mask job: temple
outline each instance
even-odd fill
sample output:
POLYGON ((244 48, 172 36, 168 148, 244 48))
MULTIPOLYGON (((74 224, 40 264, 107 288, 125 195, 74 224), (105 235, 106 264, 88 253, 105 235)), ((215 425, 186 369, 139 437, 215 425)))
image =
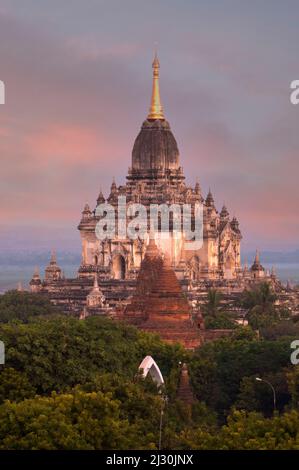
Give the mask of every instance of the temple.
POLYGON ((136 289, 131 301, 126 307, 122 313, 120 318, 149 332, 159 334, 164 341, 171 343, 179 342, 184 345, 186 349, 193 349, 201 344, 202 340, 202 336, 200 330, 200 316, 197 311, 193 318, 193 314, 192 309, 180 285, 167 253, 163 255, 158 249, 153 239, 150 239, 139 272, 136 289))
MULTIPOLYGON (((242 274, 240 258, 240 244, 242 237, 237 218, 231 219, 225 205, 218 214, 211 191, 203 198, 198 180, 194 187, 187 186, 181 165, 178 146, 169 124, 165 118, 159 91, 159 62, 156 54, 153 63, 153 87, 151 103, 147 118, 142 125, 133 147, 131 165, 128 172, 126 184, 118 186, 112 181, 110 193, 106 200, 101 191, 97 199, 97 205, 107 202, 117 210, 119 197, 126 197, 127 210, 133 203, 140 203, 146 208, 148 215, 153 204, 171 209, 172 205, 177 205, 182 212, 184 205, 190 205, 192 217, 191 226, 195 226, 194 217, 195 204, 202 205, 203 215, 201 248, 195 249, 187 249, 183 231, 174 230, 173 220, 170 220, 169 235, 164 237, 159 226, 154 228, 156 242, 162 250, 168 252, 171 263, 179 279, 190 278, 194 280, 205 279, 235 279, 242 274)), ((82 263, 79 270, 79 277, 89 276, 96 271, 101 279, 132 279, 136 278, 149 240, 123 238, 117 233, 114 238, 98 239, 96 233, 96 225, 100 219, 87 204, 83 211, 79 227, 82 243, 82 263)))
POLYGON ((177 143, 165 115, 160 96, 159 79, 160 64, 156 54, 153 63, 152 94, 149 112, 134 142, 130 167, 125 182, 118 186, 113 179, 108 197, 100 191, 93 208, 86 204, 78 227, 82 243, 82 260, 75 278, 66 280, 53 253, 43 281, 36 270, 30 284, 31 290, 49 295, 53 303, 60 306, 66 313, 84 318, 89 315, 101 314, 131 322, 148 331, 159 333, 165 340, 182 342, 186 347, 199 345, 202 339, 194 327, 194 322, 200 327, 200 318, 193 309, 203 301, 209 287, 214 287, 223 291, 228 303, 246 287, 262 280, 270 282, 276 290, 284 291, 274 272, 267 272, 261 264, 258 251, 251 267, 242 266, 240 254, 242 236, 237 218, 231 218, 228 209, 224 206, 218 211, 211 190, 204 198, 198 181, 192 186, 187 185, 180 159, 177 143), (191 207, 191 226, 195 225, 195 208, 200 206, 202 211, 202 238, 200 246, 191 249, 187 244, 184 227, 175 225, 173 213, 169 212, 169 229, 167 238, 161 228, 161 213, 158 213, 157 223, 154 227, 147 222, 145 237, 131 237, 118 232, 101 240, 97 235, 96 228, 101 218, 95 209, 103 204, 108 204, 117 210, 120 197, 125 198, 126 225, 130 223, 130 209, 136 204, 142 204, 149 215, 153 205, 170 209, 175 205, 182 211, 185 204, 191 207))

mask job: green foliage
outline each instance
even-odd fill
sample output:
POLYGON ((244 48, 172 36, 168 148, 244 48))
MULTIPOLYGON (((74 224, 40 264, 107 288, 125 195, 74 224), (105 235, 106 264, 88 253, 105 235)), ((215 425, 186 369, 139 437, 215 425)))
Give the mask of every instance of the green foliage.
POLYGON ((93 391, 100 392, 106 394, 110 394, 113 400, 117 400, 120 404, 119 414, 122 419, 126 419, 132 425, 138 425, 139 432, 144 435, 148 433, 152 435, 156 435, 159 424, 159 414, 161 403, 161 398, 158 393, 156 385, 150 380, 144 380, 136 374, 135 381, 130 380, 113 373, 106 373, 97 376, 91 381, 85 384, 76 387, 76 389, 91 393, 93 391))
POLYGON ((175 449, 178 442, 178 437, 184 432, 188 430, 192 431, 199 428, 203 431, 212 433, 217 431, 216 417, 215 413, 211 410, 202 402, 198 402, 191 406, 178 400, 168 404, 164 417, 163 436, 163 448, 168 449, 175 449))
POLYGON ((202 312, 206 329, 232 329, 236 328, 236 323, 231 319, 229 314, 224 311, 222 303, 222 293, 214 289, 209 289, 207 294, 207 298, 205 302, 201 307, 202 312))
POLYGON ((269 419, 264 417, 260 414, 255 412, 249 414, 244 411, 235 411, 228 417, 227 424, 220 429, 214 434, 200 428, 188 428, 183 430, 173 437, 172 448, 185 450, 189 449, 208 450, 299 450, 299 411, 293 410, 282 415, 277 415, 273 418, 269 419))
MULTIPOLYGON (((0 449, 60 449, 64 450, 97 449, 157 449, 159 437, 159 428, 160 412, 162 404, 161 397, 145 390, 143 383, 135 384, 122 381, 118 378, 114 384, 113 392, 94 391, 90 392, 78 388, 66 394, 58 394, 54 392, 49 396, 40 396, 17 403, 8 401, 0 406, 0 449)), ((178 400, 166 406, 164 417, 163 436, 163 448, 172 448, 173 443, 177 441, 177 435, 187 429, 194 430, 200 428, 203 432, 216 431, 216 423, 215 416, 203 403, 197 403, 192 407, 188 407, 178 400)))
POLYGON ((280 416, 278 415, 271 419, 264 418, 261 414, 255 413, 246 414, 246 411, 235 411, 232 415, 228 417, 228 424, 222 428, 221 432, 216 437, 214 441, 214 448, 226 450, 282 450, 299 449, 299 412, 294 410, 280 416))
POLYGON ((0 325, 0 338, 6 345, 6 365, 24 373, 38 394, 49 393, 53 390, 60 391, 68 390, 77 384, 89 382, 98 372, 113 372, 128 377, 133 380, 141 361, 145 355, 152 355, 159 364, 163 374, 168 375, 173 366, 177 367, 178 362, 185 354, 181 346, 171 346, 164 343, 157 337, 153 335, 147 335, 133 327, 121 324, 102 317, 92 317, 82 321, 66 316, 53 319, 37 319, 25 325, 12 323, 0 325))
POLYGON ((299 407, 299 378, 298 367, 290 366, 290 340, 298 338, 298 325, 273 307, 275 298, 267 286, 260 285, 254 293, 244 294, 251 316, 250 327, 238 327, 222 309, 220 293, 211 289, 204 311, 206 324, 215 328, 236 327, 230 337, 206 344, 193 353, 185 351, 181 346, 164 344, 157 336, 142 332, 133 327, 101 317, 92 317, 83 321, 75 318, 57 315, 57 311, 44 297, 16 292, 0 296, 0 338, 6 345, 6 365, 0 369, 0 449, 157 449, 161 408, 164 404, 156 386, 149 377, 145 381, 138 372, 139 363, 147 355, 153 356, 161 369, 165 380, 163 393, 167 394, 168 402, 164 409, 162 442, 165 449, 298 449, 299 407), (188 363, 192 384, 199 400, 192 407, 176 398, 180 370, 179 361, 188 363), (268 386, 255 380, 258 375, 272 383, 277 393, 278 410, 283 414, 273 416, 273 396, 268 386), (259 338, 252 328, 260 328, 259 338))
POLYGON ((232 341, 237 340, 243 340, 248 341, 255 340, 257 339, 257 335, 256 333, 251 327, 247 326, 237 326, 237 327, 230 337, 232 341))
POLYGON ((9 367, 5 367, 2 371, 0 377, 0 404, 5 400, 18 401, 34 396, 37 390, 32 386, 26 374, 9 367))
POLYGON ((297 366, 293 366, 288 370, 287 374, 287 378, 288 386, 291 396, 292 401, 292 405, 298 409, 299 409, 299 365, 295 365, 297 366))
POLYGON ((48 299, 44 296, 36 294, 32 294, 27 292, 20 292, 15 290, 11 290, 0 296, 0 323, 6 323, 13 320, 18 320, 25 323, 32 317, 44 315, 56 315, 62 312, 52 305, 48 299))
POLYGON ((275 308, 274 303, 276 299, 276 295, 273 291, 269 283, 263 282, 253 287, 252 289, 244 291, 241 298, 241 303, 242 307, 248 310, 246 318, 248 320, 248 324, 255 330, 269 327, 277 323, 280 318, 279 311, 275 308))
POLYGON ((215 289, 209 289, 207 294, 207 298, 205 304, 200 308, 202 308, 202 312, 204 317, 216 317, 222 310, 221 299, 222 301, 222 296, 221 292, 220 292, 215 289))
POLYGON ((178 433, 172 436, 172 441, 170 441, 169 448, 176 450, 212 450, 217 448, 216 445, 214 436, 210 433, 205 430, 203 430, 199 427, 200 428, 185 428, 178 433))
POLYGON ((295 322, 295 323, 291 320, 284 319, 269 326, 260 329, 260 333, 261 337, 267 340, 275 340, 281 338, 299 338, 299 323, 295 322))
POLYGON ((237 328, 237 324, 231 319, 229 318, 228 314, 224 313, 218 313, 216 317, 212 316, 206 316, 204 321, 205 323, 205 328, 208 329, 233 329, 237 328))
POLYGON ((279 318, 283 320, 284 319, 290 319, 291 317, 291 310, 290 312, 289 308, 285 307, 280 307, 279 310, 279 318))
POLYGON ((258 376, 256 375, 265 376, 289 365, 290 357, 290 344, 288 340, 266 341, 232 340, 229 338, 216 341, 212 343, 208 343, 196 351, 190 365, 190 369, 191 379, 197 396, 218 413, 220 418, 228 414, 230 409, 235 402, 240 392, 240 384, 243 377, 258 376))
MULTIPOLYGON (((273 393, 269 385, 264 382, 256 381, 256 375, 249 377, 243 377, 240 384, 240 391, 234 404, 235 408, 251 411, 258 411, 262 412, 267 416, 272 416, 274 408, 273 399, 273 393)), ((276 393, 276 406, 281 412, 285 406, 290 402, 291 398, 287 383, 286 370, 282 369, 277 371, 263 375, 263 379, 266 380, 272 384, 276 393)))
POLYGON ((259 306, 263 312, 267 312, 270 307, 270 310, 276 300, 276 296, 271 287, 269 283, 265 282, 258 284, 249 290, 244 290, 241 301, 243 307, 250 310, 257 306, 259 306))
POLYGON ((240 383, 239 393, 235 402, 234 405, 237 409, 242 409, 248 411, 256 411, 256 410, 260 411, 261 392, 264 392, 264 387, 261 387, 257 381, 255 375, 250 377, 243 377, 240 383))
POLYGON ((120 402, 112 399, 110 395, 99 392, 88 393, 79 391, 69 394, 57 395, 54 391, 50 397, 38 397, 18 403, 7 402, 0 407, 0 448, 5 449, 84 449, 125 449, 155 447, 154 437, 151 433, 140 434, 140 429, 135 425, 130 425, 128 421, 120 416, 120 402))
POLYGON ((263 306, 256 306, 250 310, 246 317, 250 326, 255 330, 268 328, 278 323, 279 319, 279 315, 277 311, 274 307, 269 307, 267 311, 263 311, 263 306))
POLYGON ((41 318, 32 320, 26 324, 12 322, 0 325, 0 337, 6 345, 6 364, 0 374, 0 400, 24 400, 19 403, 5 402, 0 409, 0 418, 3 422, 0 428, 0 441, 3 437, 2 448, 88 449, 131 448, 157 448, 161 399, 157 392, 157 386, 149 379, 143 381, 137 373, 139 364, 145 355, 152 355, 158 363, 166 380, 166 390, 170 397, 175 396, 179 373, 178 363, 189 356, 179 345, 170 346, 164 343, 156 336, 140 332, 136 328, 101 317, 92 317, 82 321, 74 318, 57 316, 53 318, 41 318), (80 407, 87 413, 86 422, 81 423, 79 409, 69 404, 77 400, 78 396, 80 407), (102 411, 95 412, 102 404, 107 412, 107 425, 102 411), (88 408, 87 404, 90 397, 94 398, 94 410, 88 408), (56 396, 53 390, 63 394, 56 396), (23 399, 32 396, 30 400, 23 399))

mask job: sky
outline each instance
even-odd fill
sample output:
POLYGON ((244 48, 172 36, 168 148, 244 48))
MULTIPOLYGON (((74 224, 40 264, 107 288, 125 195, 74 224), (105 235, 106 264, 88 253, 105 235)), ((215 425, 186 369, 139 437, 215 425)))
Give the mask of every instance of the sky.
POLYGON ((133 143, 147 114, 150 101, 153 51, 157 44, 160 63, 160 84, 162 101, 166 117, 178 142, 181 164, 189 184, 194 185, 198 177, 204 196, 210 187, 219 211, 224 202, 231 215, 238 217, 243 235, 243 249, 251 249, 289 251, 298 248, 299 229, 298 208, 299 106, 290 104, 290 83, 299 77, 298 47, 299 43, 299 2, 295 0, 278 1, 272 0, 257 1, 143 0, 67 0, 0 0, 0 78, 6 86, 6 103, 0 106, 0 250, 15 249, 80 249, 80 240, 77 228, 83 207, 87 201, 93 209, 100 189, 108 196, 113 176, 118 184, 123 184, 130 164, 133 143))

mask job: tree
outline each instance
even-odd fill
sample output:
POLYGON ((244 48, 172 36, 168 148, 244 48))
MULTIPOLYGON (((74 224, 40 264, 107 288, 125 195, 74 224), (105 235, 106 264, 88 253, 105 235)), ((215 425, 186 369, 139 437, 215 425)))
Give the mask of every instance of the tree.
POLYGON ((297 408, 298 410, 299 408, 299 366, 297 366, 299 365, 293 366, 288 370, 287 375, 287 379, 289 391, 291 395, 292 405, 292 406, 297 408))
POLYGON ((201 307, 204 319, 205 329, 232 329, 236 328, 236 324, 233 320, 228 313, 224 312, 222 304, 222 293, 214 289, 209 289, 207 294, 207 298, 205 304, 201 307))
POLYGON ((27 324, 30 318, 43 315, 56 315, 61 314, 61 311, 56 307, 52 305, 48 298, 42 295, 16 291, 17 290, 11 290, 0 296, 0 323, 6 323, 14 320, 18 320, 27 324))
POLYGON ((278 322, 279 318, 279 312, 275 308, 274 303, 276 299, 276 295, 273 291, 269 283, 263 282, 253 287, 252 289, 244 291, 241 298, 241 305, 248 310, 246 317, 250 326, 255 330, 264 327, 268 327, 278 322))
MULTIPOLYGON (((273 394, 269 385, 264 382, 256 382, 256 375, 252 375, 251 377, 243 377, 240 384, 240 391, 233 406, 238 409, 241 409, 249 411, 258 411, 269 417, 273 415, 273 394)), ((276 395, 276 407, 281 413, 285 406, 290 403, 291 397, 288 387, 286 373, 286 369, 280 369, 280 370, 265 374, 262 377, 273 385, 276 395)))
POLYGON ((191 380, 195 391, 199 399, 206 402, 206 404, 217 412, 219 417, 222 422, 237 399, 240 392, 240 385, 243 377, 258 376, 256 375, 264 376, 278 372, 289 365, 290 357, 290 344, 289 339, 283 339, 274 341, 242 340, 234 340, 231 338, 226 338, 210 343, 204 345, 198 349, 191 360, 190 369, 191 380))
POLYGON ((250 341, 255 340, 257 339, 257 335, 255 331, 249 326, 237 326, 237 327, 233 333, 232 332, 231 338, 233 341, 238 340, 243 340, 250 341))
POLYGON ((20 401, 26 398, 32 397, 35 395, 36 391, 35 387, 31 384, 26 374, 9 367, 3 369, 0 376, 0 404, 5 400, 20 401))
POLYGON ((97 374, 105 372, 115 373, 132 381, 136 375, 139 364, 144 357, 149 354, 158 362, 164 376, 168 376, 173 367, 178 367, 178 362, 187 355, 181 346, 164 344, 157 336, 138 331, 135 327, 122 324, 103 317, 91 317, 83 321, 70 317, 62 316, 53 318, 40 318, 32 320, 28 324, 12 323, 0 324, 0 339, 5 342, 6 352, 6 367, 10 367, 20 372, 24 373, 38 394, 47 394, 54 390, 61 392, 71 388, 78 384, 89 382, 97 374))
POLYGON ((207 294, 207 298, 205 303, 202 307, 202 311, 204 316, 214 317, 215 318, 220 311, 221 313, 222 309, 221 302, 222 298, 222 294, 218 291, 215 289, 209 289, 207 294))
POLYGON ((250 290, 246 289, 243 293, 241 301, 243 307, 250 310, 257 306, 261 307, 261 311, 264 313, 271 309, 276 299, 276 295, 273 291, 269 283, 267 282, 262 282, 255 286, 250 290))
POLYGON ((153 445, 151 435, 138 433, 138 426, 130 425, 127 420, 120 417, 120 402, 112 399, 110 395, 99 392, 86 393, 81 391, 77 391, 71 394, 58 395, 54 392, 48 397, 37 397, 18 403, 6 402, 0 406, 0 449, 43 449, 47 450, 56 449, 123 449, 142 448, 153 445))
POLYGON ((237 324, 231 319, 229 318, 227 314, 223 313, 219 313, 216 317, 212 316, 209 316, 205 317, 205 328, 208 329, 233 329, 237 328, 237 324))
POLYGON ((160 396, 158 393, 157 387, 150 377, 144 380, 141 376, 136 375, 134 382, 128 378, 112 373, 104 373, 96 376, 88 383, 77 386, 76 389, 91 393, 94 391, 109 394, 113 400, 117 400, 120 404, 119 411, 119 415, 122 419, 126 419, 132 425, 137 425, 141 434, 152 434, 154 439, 158 442, 157 431, 159 427, 160 409, 160 396))
POLYGON ((262 337, 267 340, 275 340, 281 338, 299 338, 299 324, 291 320, 287 320, 283 319, 276 323, 272 324, 267 327, 260 328, 260 333, 262 337))
POLYGON ((294 410, 282 415, 277 415, 272 418, 265 418, 261 415, 257 413, 247 413, 243 411, 236 411, 228 417, 228 423, 222 429, 214 443, 219 449, 228 450, 283 450, 298 449, 299 425, 299 413, 294 410))
POLYGON ((281 415, 276 415, 272 418, 265 418, 260 414, 255 412, 247 413, 244 411, 235 411, 228 417, 227 424, 223 426, 214 434, 200 428, 194 429, 184 429, 173 438, 173 449, 222 450, 298 450, 299 426, 299 415, 298 411, 293 410, 281 415))

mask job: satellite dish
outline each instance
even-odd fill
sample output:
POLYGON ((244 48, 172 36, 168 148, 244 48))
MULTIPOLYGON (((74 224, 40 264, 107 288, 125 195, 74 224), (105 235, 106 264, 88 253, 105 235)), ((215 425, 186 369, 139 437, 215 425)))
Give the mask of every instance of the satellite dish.
POLYGON ((149 373, 153 380, 157 385, 159 387, 164 384, 164 380, 161 372, 157 364, 151 356, 146 356, 143 360, 139 366, 138 370, 142 370, 142 374, 143 378, 146 378, 148 374, 149 373))

